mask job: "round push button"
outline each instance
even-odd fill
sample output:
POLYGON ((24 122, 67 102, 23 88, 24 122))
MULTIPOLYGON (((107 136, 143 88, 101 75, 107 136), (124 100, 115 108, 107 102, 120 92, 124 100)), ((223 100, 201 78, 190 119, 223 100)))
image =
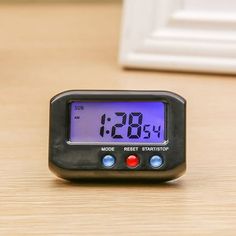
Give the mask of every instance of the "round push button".
POLYGON ((116 160, 114 159, 116 158, 111 155, 106 155, 102 158, 102 162, 103 166, 108 168, 113 166, 114 165, 116 160))
POLYGON ((155 155, 151 157, 150 160, 150 165, 154 168, 158 168, 163 164, 163 160, 162 157, 158 156, 159 155, 155 155))
POLYGON ((127 166, 132 168, 136 168, 134 167, 138 166, 139 162, 139 158, 135 155, 131 155, 127 157, 126 162, 127 166))

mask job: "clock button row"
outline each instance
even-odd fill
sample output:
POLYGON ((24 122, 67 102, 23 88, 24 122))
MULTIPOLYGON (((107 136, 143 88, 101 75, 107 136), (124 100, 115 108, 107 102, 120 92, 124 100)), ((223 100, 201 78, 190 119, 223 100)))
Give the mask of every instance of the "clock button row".
MULTIPOLYGON (((163 164, 163 158, 161 156, 157 155, 153 155, 149 160, 149 163, 152 168, 158 168, 162 166, 163 164)), ((102 159, 102 163, 104 167, 108 168, 112 168, 115 164, 116 162, 116 158, 114 156, 110 155, 105 155, 102 159)), ((139 157, 135 155, 129 155, 126 159, 126 165, 130 168, 135 168, 139 165, 140 161, 139 157)))

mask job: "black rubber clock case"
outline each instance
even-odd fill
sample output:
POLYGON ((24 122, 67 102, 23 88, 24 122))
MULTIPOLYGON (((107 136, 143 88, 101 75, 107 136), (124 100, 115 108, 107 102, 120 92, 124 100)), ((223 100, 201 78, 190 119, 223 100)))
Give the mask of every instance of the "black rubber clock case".
POLYGON ((49 167, 57 176, 67 179, 85 179, 83 178, 96 179, 112 178, 119 179, 155 179, 159 181, 166 181, 174 179, 180 176, 185 172, 186 166, 186 103, 185 99, 174 93, 166 91, 112 91, 73 90, 63 92, 53 97, 50 102, 49 156, 49 167), (103 158, 106 156, 114 157, 114 162, 110 167, 104 166, 103 158), (127 159, 134 155, 138 160, 137 165, 133 168, 127 163, 135 163, 127 159), (162 162, 160 166, 153 165, 154 156, 158 162, 158 157, 162 162), (158 121, 152 123, 151 116, 158 121), (109 114, 116 118, 106 117, 109 114), (121 122, 115 122, 114 119, 119 119, 121 122))

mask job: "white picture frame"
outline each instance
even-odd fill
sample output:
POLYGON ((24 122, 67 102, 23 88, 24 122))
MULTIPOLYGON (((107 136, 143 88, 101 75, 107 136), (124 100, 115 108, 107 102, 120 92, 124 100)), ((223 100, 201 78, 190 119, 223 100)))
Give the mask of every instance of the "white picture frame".
POLYGON ((121 44, 120 51, 120 63, 123 67, 153 69, 203 72, 236 74, 236 1, 230 0, 133 0, 124 0, 121 44))

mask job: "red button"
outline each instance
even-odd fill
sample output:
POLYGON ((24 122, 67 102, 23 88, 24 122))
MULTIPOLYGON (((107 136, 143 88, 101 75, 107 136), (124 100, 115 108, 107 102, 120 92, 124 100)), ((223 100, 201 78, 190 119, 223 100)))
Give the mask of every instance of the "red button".
POLYGON ((139 158, 138 157, 134 155, 131 155, 127 157, 126 162, 127 166, 130 167, 134 168, 135 167, 139 164, 139 158))

